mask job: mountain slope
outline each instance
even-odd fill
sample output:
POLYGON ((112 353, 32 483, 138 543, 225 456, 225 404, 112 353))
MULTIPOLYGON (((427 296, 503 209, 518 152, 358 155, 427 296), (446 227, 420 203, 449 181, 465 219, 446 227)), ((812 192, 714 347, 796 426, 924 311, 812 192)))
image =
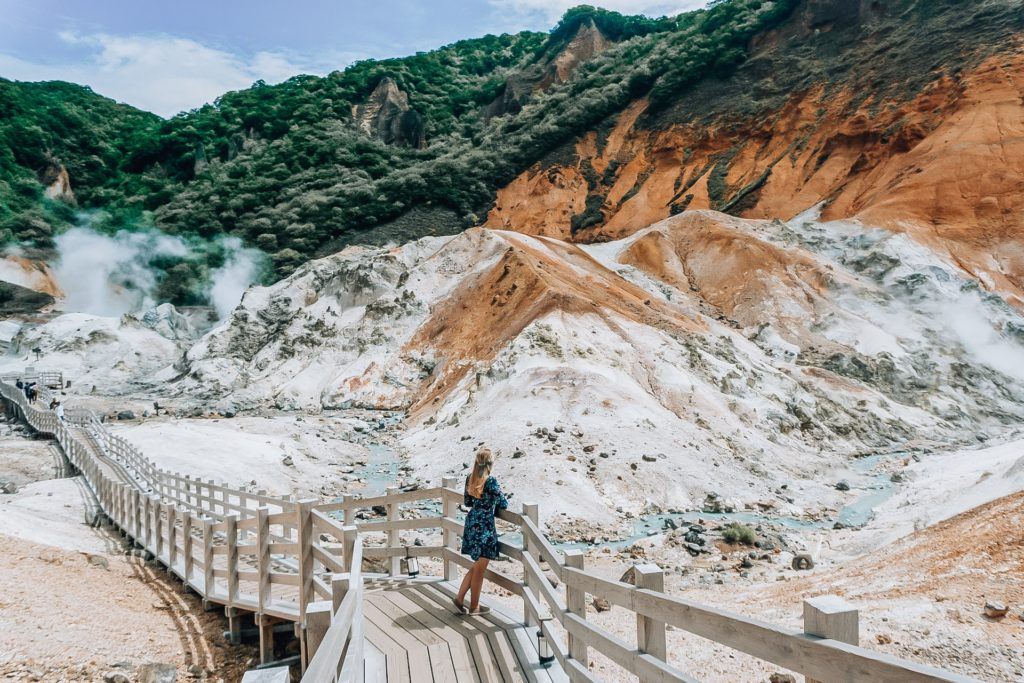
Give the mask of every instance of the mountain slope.
POLYGON ((434 218, 433 231, 450 233, 478 222, 493 200, 494 191, 556 146, 626 106, 634 95, 652 88, 668 93, 698 79, 707 68, 723 73, 743 57, 743 47, 760 32, 783 21, 796 0, 729 0, 712 8, 667 20, 645 20, 592 9, 569 14, 548 39, 532 33, 469 40, 409 58, 359 63, 325 78, 297 77, 279 86, 263 86, 225 95, 217 103, 161 124, 128 152, 116 174, 105 182, 118 188, 101 207, 114 212, 140 208, 153 211, 154 224, 167 231, 211 236, 220 233, 234 233, 272 253, 279 271, 287 272, 305 257, 365 239, 369 228, 382 227, 375 239, 388 240, 389 223, 424 207, 434 218), (426 150, 389 145, 360 131, 350 116, 384 78, 392 78, 422 122, 427 142, 426 150), (486 110, 515 71, 555 63, 555 75, 568 81, 546 84, 515 116, 489 117, 486 110), (589 50, 572 38, 588 18, 595 25, 589 50), (601 38, 605 26, 613 38, 601 38))
MULTIPOLYGON (((214 104, 164 122, 122 106, 110 112, 98 156, 89 145, 51 145, 46 139, 78 140, 96 128, 79 111, 105 112, 110 103, 69 98, 68 116, 48 117, 40 104, 31 114, 43 135, 8 139, 0 195, 10 240, 46 245, 50 234, 76 218, 66 203, 43 198, 38 179, 58 178, 61 163, 80 207, 103 210, 89 219, 100 230, 152 224, 166 231, 209 238, 229 232, 271 254, 277 274, 286 274, 309 257, 332 253, 348 244, 400 242, 432 234, 451 234, 477 224, 588 242, 619 237, 688 208, 709 208, 753 218, 788 218, 821 203, 825 218, 859 217, 874 225, 909 231, 947 251, 990 286, 1020 297, 1021 143, 1021 39, 1024 17, 1020 0, 972 2, 905 0, 726 0, 704 10, 656 20, 587 8, 571 9, 550 35, 525 33, 469 40, 402 59, 362 62, 323 78, 300 76, 283 83, 226 94, 214 104)), ((11 84, 15 88, 60 91, 61 85, 11 84)), ((201 290, 187 281, 167 291, 201 290)), ((195 267, 174 277, 198 277, 195 267)))
POLYGON ((1019 237, 1024 230, 1024 7, 1019 1, 978 3, 804 2, 785 26, 757 38, 745 63, 728 80, 705 80, 669 104, 640 100, 607 125, 581 135, 501 190, 486 224, 588 242, 615 239, 685 209, 712 208, 747 217, 788 219, 820 203, 826 219, 857 217, 869 224, 905 231, 948 252, 987 283, 1020 299, 1024 274, 1019 237))

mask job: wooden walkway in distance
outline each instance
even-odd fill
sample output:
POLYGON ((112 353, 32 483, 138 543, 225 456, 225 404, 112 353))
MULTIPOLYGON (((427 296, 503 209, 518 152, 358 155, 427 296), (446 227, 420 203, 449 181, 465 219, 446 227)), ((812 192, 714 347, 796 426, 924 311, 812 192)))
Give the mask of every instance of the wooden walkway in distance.
POLYGON ((516 683, 560 683, 569 679, 557 665, 545 667, 539 665, 535 631, 524 626, 521 619, 504 612, 497 603, 484 601, 493 610, 485 616, 456 615, 452 602, 456 588, 441 579, 401 585, 382 584, 380 589, 366 591, 363 607, 366 639, 364 677, 365 683, 447 683, 477 681, 516 683))

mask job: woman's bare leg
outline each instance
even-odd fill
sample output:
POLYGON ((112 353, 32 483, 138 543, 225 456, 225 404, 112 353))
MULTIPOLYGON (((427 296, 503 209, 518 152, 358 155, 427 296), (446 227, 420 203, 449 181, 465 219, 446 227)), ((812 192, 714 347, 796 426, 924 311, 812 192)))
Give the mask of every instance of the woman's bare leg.
POLYGON ((463 608, 465 596, 470 589, 474 575, 476 571, 476 565, 475 563, 465 575, 461 583, 457 596, 454 600, 456 607, 461 610, 463 608))
POLYGON ((471 583, 471 598, 470 611, 477 611, 479 604, 480 596, 486 568, 489 562, 488 558, 480 558, 474 565, 473 569, 474 573, 471 583))

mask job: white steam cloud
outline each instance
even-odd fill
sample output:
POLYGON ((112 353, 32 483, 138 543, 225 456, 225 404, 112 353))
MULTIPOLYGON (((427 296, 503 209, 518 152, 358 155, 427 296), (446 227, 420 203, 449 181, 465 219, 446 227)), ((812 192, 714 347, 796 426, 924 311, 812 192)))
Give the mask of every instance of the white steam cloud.
POLYGON ((58 259, 53 269, 56 280, 65 294, 61 307, 67 311, 106 316, 118 316, 155 305, 153 294, 157 285, 157 274, 149 265, 150 259, 156 256, 185 257, 189 249, 182 239, 152 232, 119 232, 113 236, 107 236, 85 227, 75 227, 56 237, 55 243, 58 253, 58 259))
POLYGON ((224 265, 212 272, 209 298, 215 308, 219 319, 225 319, 241 300, 246 289, 257 280, 260 272, 263 253, 256 249, 244 247, 240 239, 236 237, 226 237, 223 243, 226 253, 224 265))
MULTIPOLYGON (((55 279, 65 294, 60 306, 64 311, 106 316, 117 316, 149 309, 158 304, 156 293, 162 273, 151 264, 161 258, 184 258, 194 254, 195 248, 180 237, 167 235, 153 230, 131 232, 122 230, 111 236, 97 232, 89 227, 75 227, 54 238, 58 256, 53 268, 55 279)), ((228 237, 221 243, 226 255, 224 265, 213 271, 207 295, 219 316, 226 316, 239 302, 246 288, 258 279, 264 255, 258 250, 244 247, 238 238, 228 237)))

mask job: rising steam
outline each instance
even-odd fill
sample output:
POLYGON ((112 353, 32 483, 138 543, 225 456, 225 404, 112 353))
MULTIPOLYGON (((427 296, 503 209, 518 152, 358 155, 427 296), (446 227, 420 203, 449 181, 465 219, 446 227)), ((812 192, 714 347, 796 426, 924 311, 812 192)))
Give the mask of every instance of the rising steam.
MULTIPOLYGON (((180 237, 167 235, 154 230, 120 231, 113 235, 100 233, 89 227, 81 226, 70 229, 54 238, 58 256, 53 269, 56 280, 66 295, 61 304, 62 310, 106 316, 116 316, 148 309, 159 303, 156 293, 163 273, 155 264, 162 260, 188 258, 202 255, 202 251, 211 247, 212 243, 191 244, 180 237)), ((224 253, 224 264, 211 273, 204 293, 221 317, 226 316, 237 304, 246 288, 258 279, 265 255, 258 250, 244 247, 238 237, 223 238, 220 247, 224 253)))
POLYGON ((226 254, 224 265, 212 272, 209 299, 216 310, 219 319, 225 319, 239 303, 246 289, 258 279, 265 255, 260 250, 244 247, 240 239, 236 237, 227 237, 222 241, 226 254))

